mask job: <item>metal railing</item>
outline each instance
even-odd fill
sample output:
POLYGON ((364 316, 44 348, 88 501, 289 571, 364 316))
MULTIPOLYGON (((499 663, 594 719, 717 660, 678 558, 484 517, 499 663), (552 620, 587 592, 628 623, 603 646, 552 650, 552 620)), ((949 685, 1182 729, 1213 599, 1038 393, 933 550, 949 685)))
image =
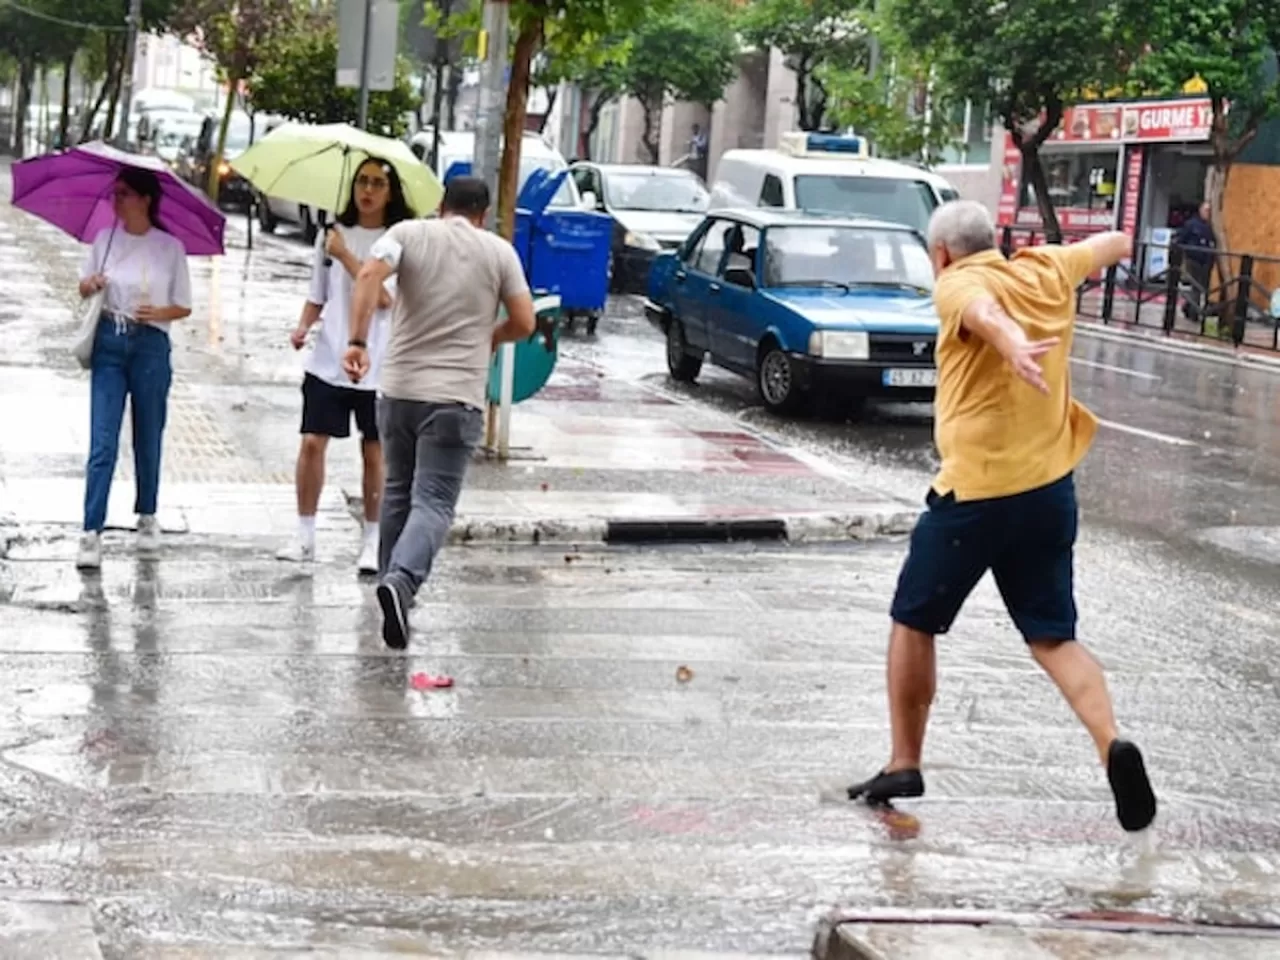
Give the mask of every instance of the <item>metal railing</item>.
MULTIPOLYGON (((1198 337, 1248 347, 1280 352, 1280 257, 1138 242, 1132 259, 1085 281, 1077 293, 1077 311, 1082 317, 1106 324, 1155 330, 1172 337, 1198 337)), ((1005 226, 1002 235, 1002 248, 1007 255, 1017 248, 1044 242, 1043 232, 1005 226)), ((1065 234, 1065 243, 1088 237, 1088 233, 1065 234)))

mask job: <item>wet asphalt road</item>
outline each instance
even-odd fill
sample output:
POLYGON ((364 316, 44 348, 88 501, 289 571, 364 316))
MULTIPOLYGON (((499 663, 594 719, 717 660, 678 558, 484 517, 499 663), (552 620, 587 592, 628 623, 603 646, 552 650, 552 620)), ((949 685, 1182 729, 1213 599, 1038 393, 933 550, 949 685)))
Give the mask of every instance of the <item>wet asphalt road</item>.
MULTIPOLYGON (((806 949, 816 915, 834 905, 1063 911, 1125 909, 1202 920, 1280 924, 1280 808, 1275 799, 1280 707, 1272 648, 1278 596, 1266 548, 1276 517, 1272 375, 1082 341, 1077 390, 1108 423, 1081 479, 1087 519, 1078 562, 1082 630, 1108 667, 1122 725, 1144 745, 1163 804, 1154 851, 1141 852, 1120 837, 1091 748, 1050 685, 1033 671, 988 582, 940 649, 942 679, 929 740, 929 796, 896 818, 822 799, 884 762, 884 613, 902 555, 902 544, 813 549, 770 547, 565 551, 482 548, 449 550, 414 616, 421 633, 410 658, 389 656, 376 639, 377 607, 343 562, 299 578, 268 559, 276 544, 261 532, 173 540, 158 563, 115 559, 98 579, 75 574, 66 531, 29 531, 9 544, 0 579, 0 899, 34 895, 82 902, 86 927, 66 934, 96 941, 108 960, 266 960, 268 949, 400 956, 466 948, 627 953, 666 948, 798 953, 806 949), (453 689, 418 693, 410 681, 417 672, 452 675, 453 689)), ((279 323, 292 312, 306 251, 286 237, 263 242, 247 284, 233 258, 198 269, 217 276, 213 321, 181 343, 225 391, 297 378, 279 323)), ((867 482, 924 493, 932 461, 927 410, 882 407, 860 424, 772 421, 755 403, 747 384, 713 372, 686 399, 717 407, 843 463, 867 482)), ((630 303, 618 303, 595 339, 569 338, 565 355, 599 363, 618 377, 663 379, 661 343, 630 303)), ((12 953, 11 960, 87 957, 69 952, 12 953)), ((38 351, 9 362, 38 366, 38 351)))

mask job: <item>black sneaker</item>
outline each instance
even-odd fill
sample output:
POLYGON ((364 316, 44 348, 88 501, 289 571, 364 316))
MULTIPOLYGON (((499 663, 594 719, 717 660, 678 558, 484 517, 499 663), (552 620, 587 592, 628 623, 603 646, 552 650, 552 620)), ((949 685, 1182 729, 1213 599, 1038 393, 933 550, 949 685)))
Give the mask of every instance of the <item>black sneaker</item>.
POLYGON ((866 781, 849 787, 847 791, 848 799, 852 801, 861 799, 871 806, 887 806, 892 800, 902 798, 917 798, 924 795, 925 785, 921 772, 917 769, 909 769, 890 773, 883 771, 866 781))
POLYGON ((1154 821, 1157 811, 1157 802, 1148 777, 1141 752, 1136 745, 1128 741, 1117 739, 1110 745, 1107 768, 1108 779, 1115 799, 1117 817, 1125 832, 1136 832, 1144 830, 1154 821))
POLYGON ((409 636, 409 624, 403 599, 400 593, 392 584, 384 582, 377 587, 376 593, 384 618, 382 634, 385 643, 390 649, 403 650, 407 648, 409 636))

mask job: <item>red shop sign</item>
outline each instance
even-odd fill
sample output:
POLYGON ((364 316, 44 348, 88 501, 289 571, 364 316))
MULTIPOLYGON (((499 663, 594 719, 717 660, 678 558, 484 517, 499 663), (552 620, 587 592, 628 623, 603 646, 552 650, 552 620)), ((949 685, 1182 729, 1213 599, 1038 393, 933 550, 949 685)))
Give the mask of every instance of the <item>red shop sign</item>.
POLYGON ((1078 104, 1065 110, 1062 124, 1051 139, 1056 142, 1077 143, 1153 142, 1172 141, 1205 141, 1210 137, 1213 115, 1212 101, 1208 98, 1191 98, 1179 100, 1121 103, 1078 104))

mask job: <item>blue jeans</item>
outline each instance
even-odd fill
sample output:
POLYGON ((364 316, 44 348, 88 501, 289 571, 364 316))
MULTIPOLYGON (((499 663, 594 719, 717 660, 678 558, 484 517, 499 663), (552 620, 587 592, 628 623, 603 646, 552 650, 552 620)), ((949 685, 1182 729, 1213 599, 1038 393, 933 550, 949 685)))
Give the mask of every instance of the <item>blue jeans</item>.
POLYGON ((122 325, 105 315, 97 328, 91 367, 91 442, 86 474, 84 530, 98 533, 105 527, 109 495, 118 454, 126 397, 130 399, 136 485, 135 511, 140 515, 156 514, 161 467, 162 441, 166 423, 168 395, 172 379, 170 336, 157 328, 129 323, 122 325))
POLYGON ((409 601, 429 576, 435 558, 449 535, 468 463, 483 434, 483 416, 480 411, 463 405, 416 402, 380 397, 378 412, 386 475, 380 522, 380 570, 383 580, 409 601))

